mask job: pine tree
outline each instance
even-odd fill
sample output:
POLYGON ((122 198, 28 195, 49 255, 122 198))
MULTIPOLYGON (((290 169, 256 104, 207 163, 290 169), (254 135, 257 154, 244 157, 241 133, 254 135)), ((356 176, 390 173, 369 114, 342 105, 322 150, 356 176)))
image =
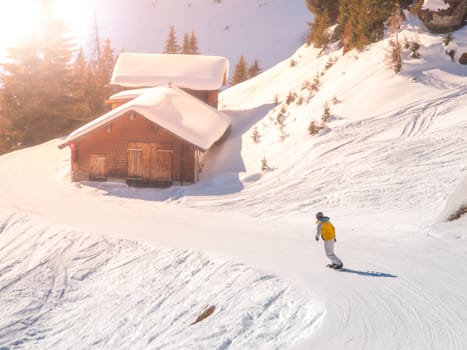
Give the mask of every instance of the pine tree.
POLYGON ((270 169, 266 158, 265 155, 261 161, 261 170, 264 172, 271 170, 270 169))
POLYGON ((311 41, 315 47, 326 47, 330 40, 326 31, 331 24, 327 9, 325 9, 320 16, 316 18, 315 22, 311 26, 311 41))
POLYGON ((394 34, 394 38, 389 41, 390 48, 386 50, 386 61, 388 66, 397 74, 401 72, 402 68, 402 48, 398 36, 401 24, 403 20, 401 7, 399 2, 400 1, 396 0, 394 4, 393 10, 387 22, 388 27, 390 34, 394 34))
POLYGON ((418 39, 416 38, 408 43, 409 47, 410 55, 410 57, 415 58, 420 58, 421 56, 418 50, 420 49, 420 43, 418 39))
POLYGON ((340 0, 305 0, 305 4, 310 12, 315 16, 315 20, 318 17, 326 10, 328 14, 330 23, 332 24, 336 23, 339 13, 339 6, 340 0))
POLYGON ((87 93, 89 110, 90 116, 79 118, 85 120, 96 116, 102 114, 108 110, 108 108, 105 103, 113 91, 108 85, 111 79, 112 74, 116 59, 110 38, 102 39, 100 33, 96 16, 94 22, 93 35, 91 39, 92 53, 88 63, 87 76, 87 93))
POLYGON ((256 144, 260 142, 260 139, 261 137, 258 130, 257 126, 255 126, 252 133, 251 137, 252 137, 254 143, 256 144))
POLYGON ((392 38, 389 42, 390 47, 386 49, 385 60, 386 58, 386 65, 397 74, 401 72, 402 69, 401 46, 399 42, 393 39, 392 38))
POLYGON ((233 86, 246 80, 248 80, 248 72, 247 63, 243 55, 242 54, 235 68, 232 79, 230 84, 233 86))
POLYGON ((456 61, 455 60, 456 50, 453 48, 448 47, 451 42, 454 38, 452 34, 452 30, 449 30, 445 37, 443 39, 443 44, 446 48, 445 53, 450 57, 452 62, 456 61))
POLYGON ((81 121, 89 119, 91 113, 89 103, 89 91, 88 68, 88 64, 82 48, 78 54, 73 65, 72 83, 74 92, 72 97, 75 103, 74 104, 75 108, 72 115, 73 119, 72 124, 81 124, 81 121))
POLYGON ((100 59, 101 63, 101 70, 102 80, 107 84, 110 82, 116 61, 116 58, 114 52, 115 51, 112 46, 110 38, 107 37, 105 41, 104 45, 100 59))
MULTIPOLYGON (((3 116, 1 109, 0 110, 0 155, 9 151, 11 147, 10 143, 11 133, 12 133, 11 128, 10 121, 3 116)), ((0 89, 0 101, 2 100, 2 96, 3 90, 0 89)))
POLYGON ((398 40, 397 36, 400 30, 401 25, 403 21, 403 11, 402 13, 400 2, 397 0, 395 0, 393 8, 391 13, 388 19, 387 23, 390 34, 395 34, 396 36, 397 42, 398 40))
POLYGON ((196 55, 200 54, 198 46, 198 40, 194 29, 193 29, 191 34, 190 41, 190 48, 191 54, 196 54, 196 55))
POLYGON ((337 32, 340 37, 344 47, 344 53, 353 48, 361 50, 367 45, 381 39, 384 33, 384 24, 390 15, 394 5, 394 0, 341 0, 339 7, 339 16, 338 21, 340 29, 337 32))
POLYGON ((317 121, 312 120, 309 125, 308 129, 308 133, 313 136, 314 135, 318 133, 321 129, 316 122, 317 121))
POLYGON ((64 134, 70 127, 75 106, 72 71, 72 59, 74 48, 74 41, 63 23, 55 17, 51 9, 49 1, 45 0, 41 2, 42 9, 38 14, 43 26, 24 40, 18 46, 8 49, 8 62, 2 65, 1 79, 4 87, 2 97, 3 116, 10 121, 13 135, 11 145, 32 145, 64 134))
POLYGON ((407 9, 410 6, 416 1, 414 0, 400 0, 400 4, 403 9, 407 9))
POLYGON ((108 85, 111 79, 112 73, 115 65, 116 59, 113 48, 111 44, 110 38, 106 38, 102 47, 98 29, 96 24, 95 31, 95 35, 93 39, 94 52, 98 56, 94 56, 89 63, 87 74, 87 84, 88 82, 87 92, 90 114, 89 118, 102 114, 107 111, 108 108, 104 102, 109 98, 113 91, 108 85))
MULTIPOLYGON (((288 95, 287 95, 285 103, 286 105, 290 105, 291 103, 295 101, 296 95, 297 94, 292 91, 289 91, 288 95)), ((285 114, 285 111, 284 112, 285 114)))
POLYGON ((396 11, 398 16, 397 21, 399 21, 399 27, 402 20, 402 12, 400 8, 399 0, 368 0, 368 6, 367 8, 370 14, 370 17, 374 17, 374 20, 370 22, 370 28, 369 43, 372 43, 382 39, 384 35, 385 28, 385 24, 390 16, 395 10, 395 6, 397 7, 396 11))
POLYGON ((355 26, 357 9, 354 6, 354 0, 341 0, 339 6, 339 16, 338 21, 339 25, 337 31, 337 35, 339 35, 342 44, 344 48, 344 53, 348 51, 352 48, 353 38, 353 33, 352 28, 355 26))
MULTIPOLYGON (((86 93, 89 109, 90 116, 96 116, 100 114, 103 107, 102 95, 99 91, 99 85, 96 68, 89 62, 87 66, 86 79, 86 93)), ((83 119, 87 119, 84 116, 83 119)))
POLYGON ((191 36, 187 33, 184 34, 183 42, 181 50, 181 54, 191 54, 190 37, 191 36))
POLYGON ((328 27, 337 22, 339 11, 339 0, 305 0, 305 3, 310 12, 314 15, 314 22, 308 23, 309 29, 309 34, 307 40, 307 44, 314 44, 315 47, 324 47, 329 41, 326 31, 328 27))
POLYGON ((446 35, 443 39, 443 42, 444 46, 448 46, 449 44, 454 38, 452 34, 452 30, 449 30, 446 35))
POLYGON ((179 45, 178 45, 176 36, 175 32, 175 28, 174 26, 170 26, 169 28, 169 32, 164 51, 164 53, 169 54, 175 54, 179 52, 179 45))
POLYGON ((255 59, 253 63, 249 68, 248 70, 248 74, 249 78, 252 78, 256 76, 262 72, 262 68, 260 67, 258 59, 255 59))
POLYGON ((96 103, 97 110, 93 111, 95 115, 96 114, 101 114, 106 112, 107 108, 105 104, 105 100, 109 98, 113 91, 108 85, 112 77, 112 75, 115 65, 116 59, 114 54, 114 50, 110 41, 110 37, 105 39, 104 45, 101 56, 99 59, 99 64, 97 72, 97 85, 98 93, 97 97, 99 98, 97 105, 96 103))
POLYGON ((189 33, 185 33, 183 39, 183 43, 181 48, 180 51, 181 54, 185 54, 198 55, 199 53, 198 44, 198 40, 196 36, 196 34, 194 30, 192 30, 191 35, 189 33))
POLYGON ((327 122, 331 116, 330 109, 329 104, 328 106, 327 100, 323 106, 323 114, 321 119, 323 123, 323 124, 327 122))

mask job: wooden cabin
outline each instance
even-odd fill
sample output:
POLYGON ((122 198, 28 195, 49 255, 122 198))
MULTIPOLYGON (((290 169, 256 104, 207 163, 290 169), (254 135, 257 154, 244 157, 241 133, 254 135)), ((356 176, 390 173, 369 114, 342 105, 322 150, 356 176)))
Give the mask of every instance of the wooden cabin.
MULTIPOLYGON (((151 66, 146 62, 140 63, 137 67, 146 66, 147 75, 125 69, 128 64, 132 70, 137 58, 132 54, 122 54, 117 62, 111 84, 135 89, 123 91, 110 97, 108 101, 114 107, 111 111, 76 130, 70 134, 60 148, 69 146, 71 151, 71 181, 93 180, 102 181, 111 180, 126 181, 129 185, 166 187, 175 184, 188 185, 197 181, 201 156, 215 143, 222 139, 230 128, 230 118, 217 110, 217 95, 221 86, 226 80, 225 69, 229 69, 224 60, 223 69, 210 69, 219 75, 214 77, 208 82, 205 67, 199 72, 192 68, 192 72, 184 72, 188 76, 177 76, 172 71, 172 80, 168 81, 167 76, 161 77, 149 69, 151 66), (131 60, 121 59, 123 56, 131 55, 131 60)), ((167 56, 183 56, 181 55, 155 55, 159 63, 174 64, 167 56)), ((191 57, 199 62, 199 56, 186 56, 184 60, 191 57)), ((216 58, 213 65, 219 65, 223 61, 216 58)), ((209 67, 210 58, 205 65, 209 67)), ((180 60, 176 60, 176 64, 180 64, 180 60)), ((146 61, 148 55, 143 55, 146 61)))
MULTIPOLYGON (((152 54, 130 53, 122 53, 117 60, 110 83, 110 85, 138 91, 139 89, 143 88, 159 86, 167 84, 180 88, 211 106, 218 109, 218 97, 220 88, 228 82, 229 63, 226 58, 218 56, 171 54, 152 54)), ((128 101, 128 99, 115 96, 107 102, 112 103, 113 108, 128 101)))

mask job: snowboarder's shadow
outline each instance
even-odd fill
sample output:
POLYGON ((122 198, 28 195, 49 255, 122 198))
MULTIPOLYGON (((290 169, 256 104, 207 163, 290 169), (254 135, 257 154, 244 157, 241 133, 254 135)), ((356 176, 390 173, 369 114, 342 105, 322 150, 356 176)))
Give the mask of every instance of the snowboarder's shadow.
POLYGON ((396 278, 399 276, 387 273, 372 271, 363 271, 355 270, 347 268, 344 268, 340 271, 345 272, 360 275, 370 277, 377 277, 392 278, 396 278))

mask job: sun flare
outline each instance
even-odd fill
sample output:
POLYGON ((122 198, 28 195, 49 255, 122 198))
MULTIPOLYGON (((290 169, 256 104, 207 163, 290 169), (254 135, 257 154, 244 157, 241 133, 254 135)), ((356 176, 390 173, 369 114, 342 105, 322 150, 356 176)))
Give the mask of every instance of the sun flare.
POLYGON ((38 24, 38 18, 37 13, 39 8, 37 2, 33 0, 19 0, 10 2, 2 1, 0 5, 0 46, 3 48, 13 43, 21 37, 21 36, 26 35, 34 31, 38 24))
MULTIPOLYGON (((0 1, 0 50, 12 45, 22 38, 40 30, 41 22, 41 11, 43 11, 40 5, 43 0, 16 0, 12 1, 0 1)), ((81 36, 86 29, 86 26, 89 22, 90 12, 90 0, 50 0, 51 6, 54 13, 57 17, 66 23, 70 31, 76 36, 81 36)))
POLYGON ((58 17, 62 19, 69 27, 73 34, 78 38, 86 33, 90 29, 93 17, 92 13, 93 13, 91 6, 91 0, 54 0, 54 9, 58 17))

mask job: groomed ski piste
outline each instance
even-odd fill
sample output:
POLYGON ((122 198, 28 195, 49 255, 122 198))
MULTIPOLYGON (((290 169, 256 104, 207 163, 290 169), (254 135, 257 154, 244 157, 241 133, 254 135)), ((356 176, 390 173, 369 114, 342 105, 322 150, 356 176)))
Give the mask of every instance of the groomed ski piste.
MULTIPOLYGON (((411 58, 405 51, 402 74, 396 75, 383 64, 387 39, 360 52, 302 47, 290 58, 251 80, 223 91, 220 106, 232 119, 232 129, 227 141, 208 152, 199 184, 165 189, 132 188, 123 183, 69 182, 69 151, 57 149, 62 139, 0 156, 0 349, 463 349, 467 349, 467 216, 451 221, 446 220, 467 203, 467 69, 445 54, 441 35, 429 34, 413 19, 398 36, 421 41, 420 59, 411 58), (329 215, 337 231, 336 254, 344 261, 345 271, 328 270, 322 242, 314 242, 316 211, 329 215), (332 115, 318 135, 308 135, 310 120, 320 121, 326 101, 332 115), (294 102, 285 103, 290 92, 297 94, 294 102), (317 91, 310 87, 318 76, 317 91), (269 169, 261 170, 263 158, 269 169), (256 126, 259 138, 252 138, 256 126)), ((467 29, 453 32, 457 52, 467 51, 467 29)))

